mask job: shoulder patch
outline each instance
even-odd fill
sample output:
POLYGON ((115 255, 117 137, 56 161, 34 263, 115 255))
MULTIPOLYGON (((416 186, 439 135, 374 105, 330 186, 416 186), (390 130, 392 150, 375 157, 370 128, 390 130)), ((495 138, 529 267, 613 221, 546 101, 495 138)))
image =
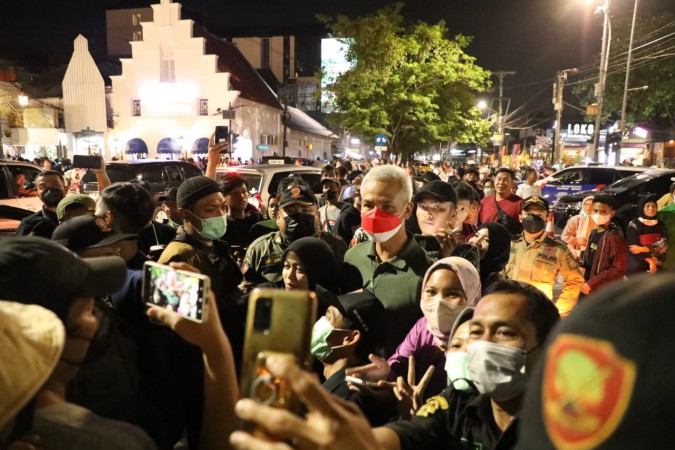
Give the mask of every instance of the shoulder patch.
POLYGON ((426 417, 435 413, 439 408, 442 410, 446 410, 449 408, 449 404, 445 398, 441 396, 433 396, 427 400, 425 404, 420 408, 416 414, 417 416, 426 417))
POLYGON ((548 351, 542 386, 542 411, 547 433, 557 448, 566 449, 580 449, 595 448, 604 442, 616 430, 625 414, 633 392, 636 378, 636 366, 634 362, 618 354, 610 342, 568 334, 560 334, 551 345, 548 351))

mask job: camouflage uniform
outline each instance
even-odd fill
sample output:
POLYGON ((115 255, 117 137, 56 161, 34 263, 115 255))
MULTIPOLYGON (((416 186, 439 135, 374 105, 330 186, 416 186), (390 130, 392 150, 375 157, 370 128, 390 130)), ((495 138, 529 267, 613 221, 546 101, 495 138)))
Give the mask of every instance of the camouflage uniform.
MULTIPOLYGON (((291 243, 279 230, 260 237, 251 243, 247 250, 242 267, 242 271, 246 280, 258 283, 263 282, 278 282, 282 280, 282 255, 291 243)), ((340 264, 343 262, 345 252, 347 251, 347 246, 343 239, 337 235, 329 232, 321 231, 315 236, 328 244, 331 248, 337 259, 340 264)))
POLYGON ((517 240, 512 242, 509 261, 503 272, 505 278, 527 283, 539 289, 547 295, 549 299, 553 300, 553 287, 557 274, 562 273, 564 280, 563 289, 555 305, 562 316, 569 314, 576 304, 584 279, 580 271, 577 261, 564 243, 551 238, 544 232, 542 236, 528 244, 522 234, 517 240))

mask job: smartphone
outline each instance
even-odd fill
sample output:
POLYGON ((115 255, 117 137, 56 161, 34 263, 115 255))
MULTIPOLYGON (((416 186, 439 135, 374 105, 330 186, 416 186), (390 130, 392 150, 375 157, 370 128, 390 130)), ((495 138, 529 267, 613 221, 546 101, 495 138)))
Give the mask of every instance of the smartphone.
POLYGON ((227 126, 216 126, 215 131, 215 143, 216 145, 227 141, 229 142, 229 127, 227 126))
POLYGON ((350 382, 356 385, 361 386, 372 388, 381 388, 378 384, 377 382, 363 380, 363 379, 352 376, 347 375, 346 377, 345 375, 345 381, 350 382))
POLYGON ((78 168, 97 169, 101 169, 101 157, 96 155, 73 155, 73 167, 78 168))
POLYGON ((437 240, 435 236, 430 236, 418 234, 414 236, 421 248, 422 248, 428 252, 439 252, 441 249, 439 241, 437 240))
MULTIPOLYGON (((263 404, 292 411, 298 414, 302 414, 302 405, 287 386, 286 381, 272 376, 266 369, 266 359, 272 355, 290 359, 305 369, 310 369, 312 362, 310 348, 312 328, 316 320, 317 298, 313 292, 299 290, 287 291, 279 289, 266 289, 256 288, 250 294, 243 354, 240 388, 242 397, 249 398, 263 404)), ((255 431, 246 423, 242 426, 249 431, 255 431)))
POLYGON ((204 300, 205 293, 210 287, 210 280, 208 276, 192 272, 172 269, 168 266, 149 261, 144 263, 142 289, 142 297, 145 304, 159 306, 176 312, 185 318, 201 323, 206 317, 208 312, 204 300))

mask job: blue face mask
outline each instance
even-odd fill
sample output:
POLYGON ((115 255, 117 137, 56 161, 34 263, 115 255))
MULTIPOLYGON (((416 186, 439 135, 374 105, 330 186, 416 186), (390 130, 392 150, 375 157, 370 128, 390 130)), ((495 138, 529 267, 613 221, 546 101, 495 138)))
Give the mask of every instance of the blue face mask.
POLYGON ((205 219, 201 218, 197 216, 192 213, 193 216, 201 221, 201 225, 202 231, 199 232, 199 234, 203 239, 208 240, 216 240, 220 238, 225 234, 227 227, 227 216, 221 216, 205 219))

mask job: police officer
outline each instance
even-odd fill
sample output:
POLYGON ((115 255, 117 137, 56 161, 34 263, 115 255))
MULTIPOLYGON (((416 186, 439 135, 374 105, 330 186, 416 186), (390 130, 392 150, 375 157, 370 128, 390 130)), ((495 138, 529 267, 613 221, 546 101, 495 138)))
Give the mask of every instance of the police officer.
POLYGON ((327 243, 331 248, 339 262, 342 263, 348 245, 336 234, 320 230, 317 198, 309 187, 301 185, 295 185, 280 194, 279 203, 280 210, 277 219, 278 231, 267 234, 253 241, 247 250, 242 268, 245 279, 255 283, 266 282, 277 282, 282 280, 282 255, 291 242, 304 237, 315 236, 327 243))
POLYGON ((566 316, 576 305, 581 287, 584 281, 577 262, 565 244, 550 237, 545 233, 546 220, 549 210, 549 206, 546 200, 539 196, 534 195, 524 200, 521 212, 521 221, 524 230, 519 238, 512 243, 509 261, 504 271, 505 278, 525 282, 536 287, 545 293, 553 301, 553 287, 557 274, 562 273, 564 280, 563 289, 558 299, 555 303, 561 315, 566 316))

